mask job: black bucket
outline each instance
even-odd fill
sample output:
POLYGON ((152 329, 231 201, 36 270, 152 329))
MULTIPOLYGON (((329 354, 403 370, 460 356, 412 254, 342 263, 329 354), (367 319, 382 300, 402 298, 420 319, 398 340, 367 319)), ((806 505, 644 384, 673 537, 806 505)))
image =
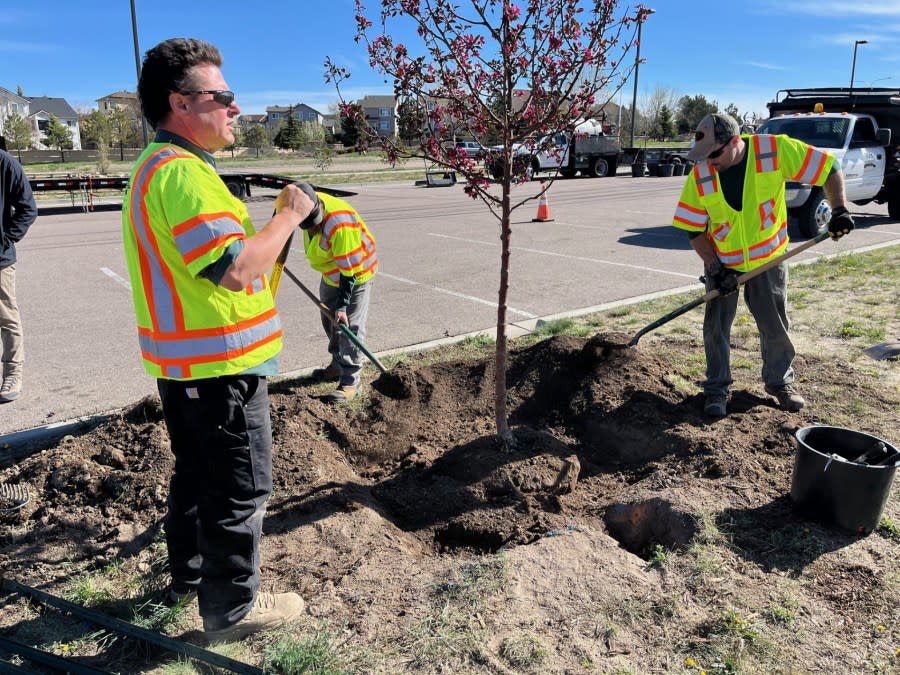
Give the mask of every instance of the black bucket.
POLYGON ((900 459, 894 446, 871 435, 839 427, 814 426, 802 428, 795 433, 798 445, 792 476, 791 497, 796 507, 811 519, 858 534, 869 534, 877 527, 890 492, 894 476, 900 459), (891 459, 889 466, 877 463, 891 459))

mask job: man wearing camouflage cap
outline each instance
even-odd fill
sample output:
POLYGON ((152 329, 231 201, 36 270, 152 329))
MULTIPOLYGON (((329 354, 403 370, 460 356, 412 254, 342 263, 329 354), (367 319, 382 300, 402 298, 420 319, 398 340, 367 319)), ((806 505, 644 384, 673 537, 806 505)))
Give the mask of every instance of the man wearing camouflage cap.
MULTIPOLYGON (((697 162, 683 187, 672 225, 688 232, 692 247, 704 262, 706 290, 718 289, 722 294, 705 304, 704 341, 707 365, 704 387, 705 400, 704 411, 710 417, 726 416, 729 389, 732 381, 730 366, 730 335, 737 308, 737 277, 783 254, 788 247, 787 208, 785 202, 785 181, 823 186, 833 212, 827 229, 834 240, 853 230, 853 219, 847 211, 843 177, 832 155, 784 135, 741 134, 738 123, 729 115, 718 113, 705 116, 698 126, 689 159, 697 162)), ((806 402, 795 389, 792 363, 796 352, 789 336, 786 309, 787 267, 777 265, 744 283, 744 298, 759 330, 763 364, 762 375, 766 392, 776 398, 782 410, 799 411, 806 402)))

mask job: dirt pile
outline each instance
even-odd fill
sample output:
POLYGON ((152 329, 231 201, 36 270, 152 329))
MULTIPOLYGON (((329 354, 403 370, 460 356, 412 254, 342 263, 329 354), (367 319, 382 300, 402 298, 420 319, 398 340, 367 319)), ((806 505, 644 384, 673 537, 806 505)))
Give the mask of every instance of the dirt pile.
MULTIPOLYGON (((703 653, 725 604, 761 610, 789 590, 819 635, 787 640, 777 655, 755 654, 752 663, 824 670, 839 656, 851 673, 856 665, 890 661, 891 643, 900 641, 898 541, 878 532, 863 540, 805 521, 793 511, 788 497, 797 428, 815 423, 828 401, 793 415, 779 411, 756 383, 737 383, 729 417, 711 424, 702 416, 700 395, 685 393, 687 344, 680 359, 645 348, 610 349, 623 335, 590 338, 556 337, 512 352, 508 371, 510 420, 518 445, 501 450, 493 434, 493 362, 488 358, 423 366, 414 357, 371 383, 363 400, 336 411, 322 401, 323 390, 302 381, 272 386, 275 487, 265 525, 262 572, 267 588, 299 590, 307 598, 312 619, 371 647, 424 621, 434 609, 434 584, 468 565, 502 560, 504 590, 467 614, 484 640, 477 649, 450 651, 456 672, 523 672, 502 659, 504 641, 524 631, 534 636, 551 656, 537 672, 585 672, 587 662, 604 671, 622 665, 644 672, 665 666, 672 654, 703 653), (652 608, 634 624, 621 617, 625 600, 652 608), (705 573, 694 568, 697 545, 709 547, 715 562, 705 573), (883 627, 872 640, 872 619, 883 627)), ((0 559, 6 576, 58 593, 74 570, 96 570, 117 559, 148 568, 159 534, 172 462, 158 400, 148 398, 111 422, 1 470, 0 481, 29 485, 32 501, 4 519, 0 559)), ((806 358, 797 367, 821 389, 854 386, 855 395, 897 406, 898 400, 830 364, 806 358)), ((0 615, 0 631, 15 637, 21 604, 8 597, 0 615)), ((419 663, 400 647, 388 659, 387 673, 419 663)), ((900 521, 895 498, 886 513, 900 521)))

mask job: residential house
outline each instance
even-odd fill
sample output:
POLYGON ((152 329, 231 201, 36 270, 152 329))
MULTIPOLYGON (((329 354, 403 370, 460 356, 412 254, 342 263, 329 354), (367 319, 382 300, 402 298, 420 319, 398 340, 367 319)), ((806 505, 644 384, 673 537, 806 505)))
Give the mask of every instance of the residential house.
POLYGON ((22 117, 27 119, 29 112, 29 100, 0 86, 0 135, 5 135, 4 130, 5 120, 9 114, 16 113, 22 117))
POLYGON ((242 114, 238 119, 238 123, 242 133, 246 134, 253 126, 266 126, 267 114, 242 114))
POLYGON ((106 112, 117 109, 126 109, 136 117, 140 116, 140 107, 137 93, 122 90, 100 98, 96 100, 98 109, 102 112, 106 112))
POLYGON ((368 95, 357 102, 363 110, 366 119, 370 127, 378 136, 391 138, 396 135, 397 127, 397 104, 396 97, 392 95, 368 95))
POLYGON ((266 127, 272 133, 276 132, 283 122, 285 122, 293 110, 293 116, 298 120, 302 122, 313 122, 318 124, 322 124, 324 116, 313 108, 303 103, 299 103, 293 106, 268 106, 266 109, 266 127))
POLYGON ((50 149, 44 141, 44 133, 53 114, 60 122, 69 128, 72 138, 72 149, 77 150, 82 149, 78 116, 76 112, 63 98, 49 97, 29 97, 30 111, 29 118, 33 126, 32 136, 33 140, 33 146, 37 149, 50 149))

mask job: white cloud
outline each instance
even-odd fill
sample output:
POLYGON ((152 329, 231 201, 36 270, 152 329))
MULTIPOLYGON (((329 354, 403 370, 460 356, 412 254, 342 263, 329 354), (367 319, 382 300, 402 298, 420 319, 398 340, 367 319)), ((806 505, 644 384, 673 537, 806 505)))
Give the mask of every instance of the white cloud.
POLYGON ((877 2, 870 0, 850 2, 835 0, 793 0, 778 2, 768 2, 770 9, 776 9, 781 13, 791 13, 827 17, 844 17, 859 18, 876 16, 881 17, 900 16, 900 2, 896 0, 884 0, 877 2))

